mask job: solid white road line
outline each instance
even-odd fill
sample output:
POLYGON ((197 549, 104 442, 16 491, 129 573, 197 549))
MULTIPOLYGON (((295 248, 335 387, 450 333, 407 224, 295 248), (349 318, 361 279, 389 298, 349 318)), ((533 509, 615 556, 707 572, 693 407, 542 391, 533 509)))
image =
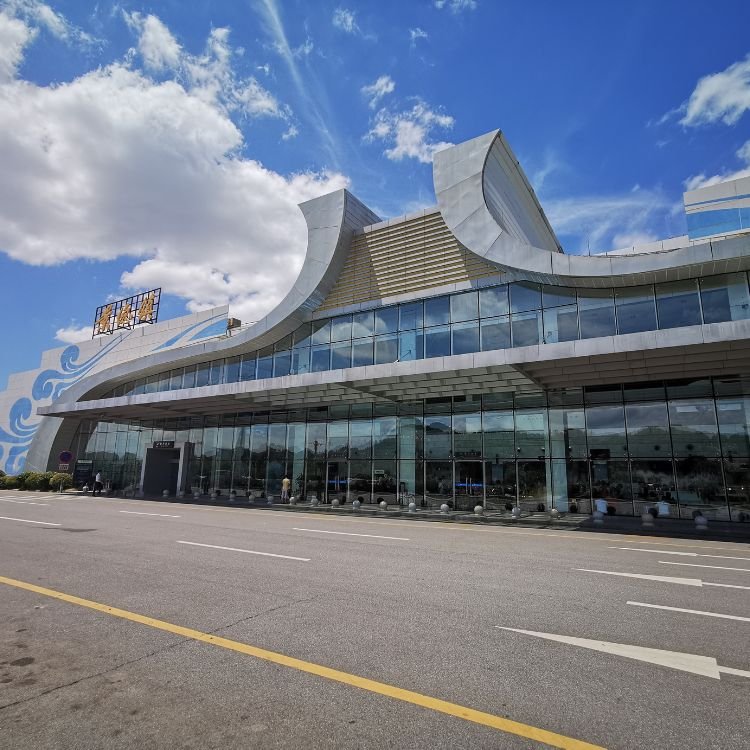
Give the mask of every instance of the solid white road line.
POLYGON ((731 674, 739 676, 750 677, 750 673, 735 669, 718 665, 715 658, 705 656, 603 641, 566 636, 554 634, 503 627, 495 625, 496 628, 575 646, 667 667, 673 669, 716 679, 721 679, 721 673, 731 674))
POLYGON ((298 528, 294 527, 293 530, 307 532, 326 534, 339 535, 358 537, 363 537, 379 539, 405 541, 409 541, 410 539, 406 538, 386 536, 366 534, 335 531, 323 530, 318 529, 298 528))
POLYGON ((746 622, 750 622, 750 618, 711 612, 688 609, 674 607, 668 606, 637 602, 632 601, 628 601, 627 604, 630 605, 651 608, 699 615, 746 622))
POLYGON ((23 504, 41 506, 48 506, 48 503, 39 503, 37 502, 20 500, 4 498, 0 498, 0 501, 19 504, 23 504))
POLYGON ((694 567, 716 569, 733 571, 746 572, 750 572, 750 569, 739 568, 719 566, 708 565, 704 565, 692 563, 684 563, 668 561, 659 561, 660 564, 665 564, 685 566, 694 567))
POLYGON ((705 582, 700 579, 661 576, 620 572, 589 569, 573 569, 579 572, 587 572, 653 581, 700 587, 706 586, 719 587, 750 590, 750 586, 705 582))
POLYGON ((24 519, 0 516, 0 520, 6 520, 42 525, 59 527, 61 524, 24 519))
POLYGON ((633 551, 655 553, 669 555, 673 555, 693 557, 701 557, 719 559, 738 560, 742 560, 750 562, 750 557, 739 557, 719 555, 713 555, 690 552, 683 552, 652 549, 646 549, 623 547, 608 547, 611 549, 615 549, 633 551))
POLYGON ((284 555, 229 547, 207 544, 178 540, 177 543, 182 544, 206 548, 245 553, 254 555, 270 557, 298 561, 309 562, 310 558, 304 558, 284 555))
POLYGON ((173 518, 180 518, 180 515, 176 515, 155 513, 143 512, 129 511, 121 510, 118 512, 125 514, 139 515, 150 516, 164 517, 173 518))

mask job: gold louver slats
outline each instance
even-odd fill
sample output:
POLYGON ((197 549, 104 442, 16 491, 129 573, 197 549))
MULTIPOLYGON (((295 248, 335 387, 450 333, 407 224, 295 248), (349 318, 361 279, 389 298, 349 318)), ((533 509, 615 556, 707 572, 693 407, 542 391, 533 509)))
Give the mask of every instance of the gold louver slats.
POLYGON ((324 310, 469 280, 498 275, 499 270, 465 249, 445 225, 439 212, 434 213, 354 236, 348 256, 337 282, 319 309, 324 310))

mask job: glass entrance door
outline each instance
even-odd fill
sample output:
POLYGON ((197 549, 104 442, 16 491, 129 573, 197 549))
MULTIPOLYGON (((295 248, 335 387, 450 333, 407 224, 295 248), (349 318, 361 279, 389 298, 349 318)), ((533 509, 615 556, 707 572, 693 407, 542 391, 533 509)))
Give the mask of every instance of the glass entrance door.
POLYGON ((348 474, 346 461, 333 461, 327 463, 327 471, 326 498, 325 502, 329 503, 335 498, 339 499, 342 504, 346 501, 347 489, 347 476, 348 474))
POLYGON ((456 461, 455 466, 455 478, 454 482, 456 510, 472 510, 477 505, 484 505, 484 482, 482 461, 456 461))
POLYGON ((453 463, 449 461, 426 461, 425 466, 425 503, 427 507, 440 507, 441 504, 446 503, 452 508, 453 506, 453 463))

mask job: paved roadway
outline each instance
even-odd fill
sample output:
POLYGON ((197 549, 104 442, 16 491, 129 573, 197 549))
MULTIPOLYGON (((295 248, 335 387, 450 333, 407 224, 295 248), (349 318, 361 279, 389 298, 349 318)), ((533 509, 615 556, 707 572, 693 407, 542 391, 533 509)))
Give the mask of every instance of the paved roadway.
POLYGON ((220 508, 141 501, 0 492, 0 747, 17 749, 72 748, 528 748, 549 745, 565 748, 747 748, 750 724, 750 545, 597 533, 498 528, 220 508))

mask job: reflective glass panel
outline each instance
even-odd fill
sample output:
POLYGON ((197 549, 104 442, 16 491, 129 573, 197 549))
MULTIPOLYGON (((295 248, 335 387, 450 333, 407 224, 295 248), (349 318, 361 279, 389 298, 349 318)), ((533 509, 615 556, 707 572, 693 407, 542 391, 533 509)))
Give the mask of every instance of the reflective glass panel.
POLYGON ((427 461, 425 464, 425 503, 427 507, 438 507, 445 502, 449 507, 453 507, 453 464, 449 461, 427 461))
POLYGON ((479 295, 480 313, 482 318, 499 316, 509 314, 508 285, 501 285, 501 286, 486 288, 479 290, 479 295))
POLYGON ((541 310, 537 312, 516 313, 511 316, 511 327, 513 347, 528 346, 538 345, 542 340, 542 317, 541 310))
POLYGON ((627 446, 623 405, 602 405, 586 407, 586 417, 589 453, 591 458, 601 460, 613 457, 623 457, 627 455, 627 446))
POLYGON ((398 334, 391 334, 389 335, 375 336, 375 364, 394 363, 398 358, 398 334))
POLYGON ((481 323, 480 331, 481 335, 481 347, 482 351, 488 351, 508 348, 511 346, 510 323, 508 315, 502 317, 483 319, 481 323))
POLYGON ((544 326, 544 339, 545 343, 553 343, 576 340, 578 337, 578 310, 576 305, 571 305, 565 307, 561 306, 550 309, 546 309, 543 314, 544 326))
POLYGON ((257 362, 255 353, 244 355, 243 354, 240 366, 240 381, 248 381, 256 379, 256 368, 257 362))
POLYGON ((718 433, 714 403, 712 399, 688 399, 669 401, 669 415, 674 456, 719 456, 719 446, 718 433))
POLYGON ((525 282, 518 282, 509 285, 510 297, 510 306, 511 312, 521 312, 531 310, 541 309, 541 287, 537 284, 525 282))
POLYGON ((750 317, 750 298, 748 294, 747 279, 745 273, 734 273, 700 279, 701 297, 704 323, 711 323, 746 319, 750 317))
POLYGON ((373 342, 372 338, 366 338, 364 339, 356 339, 352 341, 352 366, 355 367, 373 365, 373 342))
POLYGON ((298 349, 293 350, 290 368, 290 372, 293 374, 303 374, 310 371, 310 347, 303 347, 298 349))
POLYGON ((430 358, 430 357, 449 356, 451 352, 450 345, 451 347, 450 326, 441 326, 437 327, 424 329, 425 345, 425 357, 430 358))
POLYGON ((655 286, 659 328, 664 329, 685 326, 698 325, 702 322, 697 280, 685 280, 659 284, 655 286))
POLYGON ((430 416, 424 418, 425 434, 424 438, 425 442, 425 458, 432 459, 450 458, 452 449, 451 432, 451 415, 443 415, 441 416, 430 416))
POLYGON ((351 458, 371 458, 372 454, 372 420, 354 420, 350 422, 349 454, 351 458))
POLYGON ((464 293, 455 294, 450 297, 451 321, 456 322, 475 320, 479 318, 478 309, 478 293, 475 291, 462 292, 464 293))
POLYGON ((634 457, 665 457, 671 454, 670 435, 666 404, 661 402, 651 403, 628 403, 625 407, 629 454, 634 457))
POLYGON ((619 334, 623 334, 653 330, 657 329, 655 303, 653 290, 651 286, 620 289, 615 290, 617 322, 617 329, 619 334))
POLYGON ((451 326, 452 340, 452 354, 461 354, 479 351, 479 327, 477 322, 469 322, 465 323, 456 323, 451 326))
POLYGON ((344 369, 351 366, 351 345, 349 341, 345 341, 332 344, 331 349, 331 369, 344 369))
POLYGON ((423 305, 421 301, 419 302, 407 303, 399 306, 400 319, 399 326, 400 330, 411 330, 423 327, 423 305))
POLYGON ((405 331, 399 334, 399 361, 406 361, 418 359, 422 359, 424 355, 424 349, 423 334, 420 328, 417 330, 405 331))
POLYGON ((553 286, 542 286, 542 299, 544 308, 568 305, 576 303, 576 293, 575 289, 565 287, 553 286))
POLYGON ((239 378, 240 357, 237 356, 226 359, 225 366, 224 383, 230 383, 237 382, 239 378))
POLYGON ((482 454, 482 421, 480 412, 472 414, 466 414, 454 415, 453 420, 454 444, 454 454, 455 458, 481 458, 482 454))
POLYGON ((672 461, 661 459, 652 459, 648 460, 631 460, 631 473, 634 501, 634 511, 636 515, 641 515, 645 512, 651 511, 657 515, 668 516, 677 516, 676 504, 677 500, 672 461))
POLYGON ((581 290, 578 294, 578 301, 580 325, 580 335, 582 339, 610 336, 616 334, 614 299, 612 290, 581 290))
POLYGON ((450 305, 448 296, 429 299, 424 301, 424 324, 426 327, 450 323, 450 305))
POLYGON ((375 333, 380 334, 395 333, 398 329, 398 325, 399 311, 397 306, 380 308, 375 311, 375 333))
POLYGON ((677 494, 680 506, 680 516, 684 518, 694 518, 697 510, 707 517, 722 520, 729 520, 729 515, 721 471, 720 460, 694 456, 675 460, 675 471, 677 487, 677 494))
POLYGON ((330 369, 330 345, 320 345, 311 347, 311 372, 316 372, 325 371, 330 369))
POLYGON ((514 420, 512 410, 505 411, 486 411, 483 415, 484 453, 485 458, 496 461, 502 458, 515 458, 516 453, 515 446, 514 420))
POLYGON ((349 340, 351 338, 352 322, 352 315, 346 315, 331 319, 331 341, 336 342, 349 340))
POLYGON ((357 313, 352 316, 352 338, 361 338, 372 335, 374 332, 374 311, 368 311, 361 313, 357 313))
POLYGON ((257 379, 269 378, 273 377, 273 364, 272 347, 267 347, 258 353, 257 374, 257 379))
POLYGON ((516 439, 516 451, 519 458, 526 458, 530 457, 543 458, 549 454, 548 437, 547 410, 543 409, 524 409, 515 411, 516 439))
POLYGON ((312 322, 312 344, 326 344, 330 342, 331 332, 331 324, 330 320, 319 320, 312 322))
POLYGON ((277 377, 288 375, 290 373, 291 363, 291 350, 282 351, 276 352, 274 356, 274 376, 277 377))
POLYGON ((719 397, 716 402, 720 436, 723 455, 728 458, 735 456, 750 456, 750 436, 749 432, 750 420, 750 398, 744 397, 719 397))
POLYGON ((485 480, 486 506, 488 510, 512 510, 516 503, 517 494, 516 479, 516 462, 512 460, 498 460, 485 461, 485 480))
POLYGON ((309 346, 311 342, 311 323, 305 323, 293 332, 293 347, 309 346))

